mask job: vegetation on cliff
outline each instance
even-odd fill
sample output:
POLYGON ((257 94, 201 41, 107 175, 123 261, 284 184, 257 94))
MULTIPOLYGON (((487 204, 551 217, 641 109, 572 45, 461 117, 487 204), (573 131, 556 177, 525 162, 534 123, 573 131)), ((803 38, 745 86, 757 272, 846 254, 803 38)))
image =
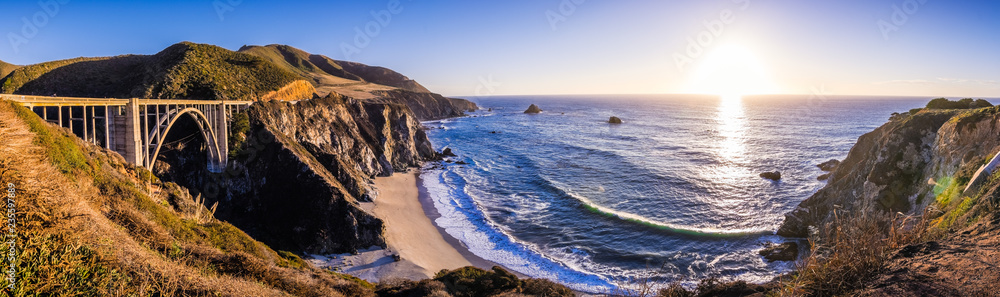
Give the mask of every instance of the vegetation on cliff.
POLYGON ((937 98, 930 101, 926 106, 926 108, 931 109, 974 109, 986 107, 992 107, 993 105, 987 101, 982 99, 978 99, 966 98, 955 101, 952 101, 946 98, 937 98))

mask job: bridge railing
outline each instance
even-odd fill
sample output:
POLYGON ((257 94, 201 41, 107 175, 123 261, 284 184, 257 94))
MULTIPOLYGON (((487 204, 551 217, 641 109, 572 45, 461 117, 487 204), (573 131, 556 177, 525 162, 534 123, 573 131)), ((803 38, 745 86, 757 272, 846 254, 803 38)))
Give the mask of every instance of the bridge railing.
POLYGON ((94 98, 70 97, 33 96, 29 95, 20 95, 0 94, 0 99, 11 100, 22 104, 28 107, 41 106, 125 106, 130 100, 126 99, 94 98))
MULTIPOLYGON (((68 97, 38 96, 24 95, 0 94, 0 99, 11 100, 22 104, 26 106, 116 106, 123 106, 129 103, 130 99, 100 98, 68 97)), ((139 104, 146 105, 189 104, 189 105, 225 103, 227 105, 241 105, 245 106, 252 105, 254 101, 222 100, 203 100, 181 99, 138 99, 139 104)))

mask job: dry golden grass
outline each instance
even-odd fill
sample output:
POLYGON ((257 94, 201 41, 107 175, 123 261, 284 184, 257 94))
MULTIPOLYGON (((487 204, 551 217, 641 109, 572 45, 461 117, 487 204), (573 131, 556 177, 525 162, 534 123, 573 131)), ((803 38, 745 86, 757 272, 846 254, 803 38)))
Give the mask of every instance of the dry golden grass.
POLYGON ((272 91, 267 93, 261 97, 260 101, 269 101, 273 100, 286 101, 292 101, 310 99, 316 91, 315 86, 304 80, 297 80, 282 87, 278 90, 272 91))
POLYGON ((926 216, 919 218, 908 217, 900 214, 866 213, 845 215, 835 212, 835 220, 823 228, 814 230, 809 239, 811 248, 810 255, 800 260, 794 273, 782 281, 782 288, 773 294, 777 296, 837 296, 851 292, 859 288, 883 271, 892 256, 899 248, 922 240, 929 220, 926 216))

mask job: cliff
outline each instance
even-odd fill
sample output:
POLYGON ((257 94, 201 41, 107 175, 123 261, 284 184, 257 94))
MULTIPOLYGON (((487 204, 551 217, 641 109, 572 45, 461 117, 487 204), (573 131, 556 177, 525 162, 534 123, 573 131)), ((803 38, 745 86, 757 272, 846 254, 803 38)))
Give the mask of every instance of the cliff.
POLYGON ((466 111, 474 111, 478 109, 476 104, 464 99, 447 98, 437 94, 431 93, 421 93, 398 89, 393 90, 372 92, 377 96, 377 101, 382 102, 407 105, 419 119, 422 120, 433 120, 446 118, 463 116, 466 111))
POLYGON ((921 214, 924 208, 939 199, 945 189, 963 187, 970 180, 972 174, 1000 149, 1000 129, 997 125, 997 107, 968 110, 951 109, 945 110, 933 110, 925 109, 897 116, 882 126, 860 137, 840 166, 833 171, 828 184, 803 202, 788 215, 778 231, 779 235, 794 237, 806 237, 808 226, 822 227, 832 221, 834 208, 843 213, 888 213, 921 214))
POLYGON ((385 175, 414 166, 436 155, 416 118, 405 105, 359 100, 331 95, 298 103, 272 102, 255 104, 248 112, 250 128, 238 154, 224 174, 212 174, 205 170, 203 152, 195 149, 179 156, 168 154, 158 161, 157 174, 206 194, 208 204, 220 200, 218 217, 229 221, 265 243, 280 249, 318 253, 350 252, 373 246, 385 246, 381 221, 359 207, 358 201, 370 201, 378 196, 371 186, 372 176, 385 175))

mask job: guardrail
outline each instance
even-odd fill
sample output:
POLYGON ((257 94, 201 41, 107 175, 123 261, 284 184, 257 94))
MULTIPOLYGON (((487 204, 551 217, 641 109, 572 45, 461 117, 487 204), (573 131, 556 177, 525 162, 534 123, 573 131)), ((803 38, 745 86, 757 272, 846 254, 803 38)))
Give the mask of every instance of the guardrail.
MULTIPOLYGON (((101 98, 67 97, 41 96, 4 94, 0 94, 0 99, 10 100, 21 103, 27 107, 56 106, 124 106, 129 103, 131 99, 101 98)), ((190 105, 203 104, 217 104, 224 103, 227 105, 250 105, 254 103, 253 101, 223 100, 203 100, 181 99, 137 99, 138 103, 144 105, 188 104, 190 105)))

